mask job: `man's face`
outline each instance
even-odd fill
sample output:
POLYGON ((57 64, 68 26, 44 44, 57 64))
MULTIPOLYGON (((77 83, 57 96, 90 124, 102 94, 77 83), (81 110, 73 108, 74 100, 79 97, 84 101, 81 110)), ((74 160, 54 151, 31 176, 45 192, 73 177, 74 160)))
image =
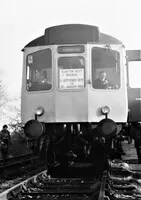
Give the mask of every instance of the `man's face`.
POLYGON ((104 81, 106 77, 106 73, 102 72, 104 73, 102 73, 99 75, 99 79, 102 81, 104 81))

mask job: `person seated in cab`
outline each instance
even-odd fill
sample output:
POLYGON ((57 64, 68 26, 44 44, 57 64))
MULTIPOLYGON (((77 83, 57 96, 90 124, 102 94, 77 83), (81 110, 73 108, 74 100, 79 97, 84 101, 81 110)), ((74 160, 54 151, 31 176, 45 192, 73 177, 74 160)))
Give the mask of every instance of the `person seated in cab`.
POLYGON ((93 86, 95 89, 116 89, 119 87, 116 85, 114 85, 109 82, 106 77, 107 76, 105 71, 100 71, 99 74, 98 78, 95 80, 94 79, 93 86))
POLYGON ((41 72, 40 76, 38 81, 40 89, 43 90, 50 90, 52 86, 49 82, 48 84, 47 76, 45 72, 41 72))
POLYGON ((52 86, 49 82, 48 84, 46 73, 47 72, 42 71, 41 73, 38 73, 37 80, 39 81, 32 83, 31 84, 30 91, 39 91, 42 90, 40 91, 45 90, 49 90, 53 87, 52 86))
POLYGON ((100 71, 99 74, 98 78, 95 80, 94 79, 93 86, 95 89, 107 89, 108 87, 108 80, 106 78, 106 72, 102 71, 100 71))

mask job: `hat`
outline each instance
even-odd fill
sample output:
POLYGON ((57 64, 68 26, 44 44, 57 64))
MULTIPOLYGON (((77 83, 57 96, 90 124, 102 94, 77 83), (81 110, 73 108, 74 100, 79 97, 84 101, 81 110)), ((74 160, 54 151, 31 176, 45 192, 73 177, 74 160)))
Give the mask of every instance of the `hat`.
POLYGON ((8 128, 8 126, 7 125, 3 125, 3 128, 8 128))

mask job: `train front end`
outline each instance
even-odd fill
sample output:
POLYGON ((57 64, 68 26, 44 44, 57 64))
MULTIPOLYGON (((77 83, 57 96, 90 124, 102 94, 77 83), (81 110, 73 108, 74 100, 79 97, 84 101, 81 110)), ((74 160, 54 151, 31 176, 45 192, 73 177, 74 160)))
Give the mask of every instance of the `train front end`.
MULTIPOLYGON (((73 24, 71 25, 64 25, 53 27, 46 29, 45 34, 39 38, 29 43, 24 49, 23 85, 22 86, 22 122, 25 123, 25 134, 29 137, 39 141, 46 140, 53 144, 53 148, 57 148, 55 155, 61 160, 62 155, 68 158, 69 152, 75 152, 76 156, 79 160, 84 160, 93 156, 88 153, 89 148, 92 144, 93 138, 100 137, 106 138, 120 132, 123 123, 127 121, 128 110, 127 97, 126 69, 125 58, 125 50, 123 44, 118 40, 112 37, 99 32, 99 28, 94 26, 73 24), (98 80, 100 77, 101 81, 98 80)), ((46 146, 45 155, 51 154, 46 146)))

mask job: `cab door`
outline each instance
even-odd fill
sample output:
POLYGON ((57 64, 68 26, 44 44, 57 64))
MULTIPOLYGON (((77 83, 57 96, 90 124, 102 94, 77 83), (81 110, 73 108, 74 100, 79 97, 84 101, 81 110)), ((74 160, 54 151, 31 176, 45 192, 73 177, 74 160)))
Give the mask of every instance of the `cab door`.
POLYGON ((128 108, 127 93, 126 76, 125 55, 125 51, 123 45, 119 44, 112 45, 98 44, 93 44, 95 45, 90 45, 89 51, 91 56, 90 62, 89 67, 90 65, 90 77, 91 83, 89 84, 88 91, 88 104, 89 122, 97 122, 101 121, 105 117, 102 112, 102 108, 105 106, 108 106, 110 111, 108 115, 108 118, 110 118, 116 122, 118 123, 127 121, 128 108), (104 87, 100 84, 95 84, 96 81, 99 80, 101 81, 100 74, 101 72, 105 74, 105 78, 104 78, 108 83, 106 87, 104 87))
POLYGON ((137 122, 141 121, 141 50, 128 50, 126 51, 127 59, 127 69, 128 77, 128 100, 129 116, 128 120, 131 122, 137 122))

